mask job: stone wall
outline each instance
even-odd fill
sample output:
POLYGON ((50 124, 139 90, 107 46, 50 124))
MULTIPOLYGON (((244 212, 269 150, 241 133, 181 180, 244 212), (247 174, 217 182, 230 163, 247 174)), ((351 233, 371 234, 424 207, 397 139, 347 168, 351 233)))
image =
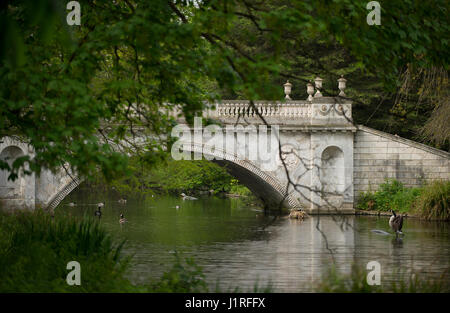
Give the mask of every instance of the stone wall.
POLYGON ((354 141, 354 190, 356 198, 362 191, 372 190, 376 190, 379 184, 383 183, 387 179, 396 179, 402 182, 407 187, 417 187, 428 181, 441 179, 450 180, 450 153, 429 147, 429 146, 376 130, 363 126, 358 126, 354 141))

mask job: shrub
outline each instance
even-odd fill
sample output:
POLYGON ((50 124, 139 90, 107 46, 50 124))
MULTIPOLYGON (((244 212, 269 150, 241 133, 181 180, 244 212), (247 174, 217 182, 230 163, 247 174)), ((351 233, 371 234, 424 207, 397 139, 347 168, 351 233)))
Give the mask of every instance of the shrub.
POLYGON ((425 186, 422 190, 420 195, 414 204, 415 210, 420 216, 426 219, 441 219, 446 221, 450 220, 450 208, 449 204, 450 194, 450 181, 435 181, 425 186))
POLYGON ((392 209, 401 213, 408 212, 421 192, 419 188, 405 188, 402 183, 396 180, 386 180, 386 182, 380 185, 378 191, 374 192, 369 191, 360 195, 356 207, 359 209, 368 210, 387 211, 392 209))

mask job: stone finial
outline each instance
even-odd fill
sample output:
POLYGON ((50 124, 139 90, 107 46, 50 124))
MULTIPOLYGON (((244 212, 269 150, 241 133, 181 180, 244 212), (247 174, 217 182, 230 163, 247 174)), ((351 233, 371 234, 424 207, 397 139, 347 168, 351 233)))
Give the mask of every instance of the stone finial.
POLYGON ((343 76, 343 75, 340 76, 342 77, 338 79, 338 88, 340 91, 339 96, 343 96, 344 97, 346 96, 344 92, 344 91, 346 87, 346 81, 347 81, 343 76))
POLYGON ((312 85, 311 81, 307 83, 307 91, 308 95, 309 95, 307 99, 308 101, 312 101, 313 99, 314 90, 314 86, 312 85))
POLYGON ((292 84, 288 82, 290 81, 288 79, 287 81, 284 85, 284 92, 286 96, 285 97, 286 100, 291 100, 290 96, 289 96, 291 93, 292 88, 292 84))
POLYGON ((316 77, 314 83, 315 81, 315 86, 317 90, 314 96, 315 97, 322 97, 322 95, 320 91, 320 90, 322 87, 322 81, 324 80, 319 77, 316 77))

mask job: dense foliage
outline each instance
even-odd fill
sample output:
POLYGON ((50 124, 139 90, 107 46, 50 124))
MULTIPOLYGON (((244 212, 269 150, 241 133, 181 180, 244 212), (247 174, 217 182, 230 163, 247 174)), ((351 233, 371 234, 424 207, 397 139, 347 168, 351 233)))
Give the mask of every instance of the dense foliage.
MULTIPOLYGON (((324 91, 325 95, 337 95, 336 80, 343 73, 351 81, 348 93, 355 101, 355 118, 360 122, 376 121, 375 126, 387 125, 386 130, 409 136, 424 123, 433 110, 433 103, 417 106, 412 98, 393 107, 401 76, 407 66, 414 69, 441 68, 446 73, 449 63, 448 44, 448 3, 444 0, 423 1, 415 0, 382 2, 381 25, 372 27, 366 23, 367 1, 360 0, 312 1, 238 1, 234 0, 188 1, 103 1, 81 0, 81 26, 67 26, 65 1, 39 0, 2 1, 0 8, 0 136, 17 136, 34 147, 37 156, 19 158, 12 166, 0 160, 0 167, 12 169, 11 179, 27 164, 29 172, 39 172, 43 166, 54 170, 67 162, 81 175, 91 177, 100 169, 106 178, 125 172, 127 152, 138 150, 148 158, 155 158, 158 152, 171 143, 156 135, 167 133, 173 123, 167 112, 177 106, 190 122, 194 114, 203 107, 203 100, 211 101, 220 97, 255 99, 282 99, 281 83, 288 79, 295 84, 294 96, 306 98, 303 87, 307 80, 319 75, 326 79, 324 91), (143 132, 150 132, 155 135, 142 145, 124 144, 130 137, 143 132)), ((414 90, 422 88, 420 83, 414 90)))
POLYGON ((164 194, 169 193, 178 195, 182 192, 197 195, 206 194, 229 193, 241 195, 251 195, 251 192, 228 173, 226 169, 206 160, 198 160, 194 161, 182 160, 176 161, 169 158, 156 164, 149 164, 142 160, 136 157, 131 157, 128 166, 129 174, 120 178, 114 179, 108 183, 100 176, 88 183, 97 188, 113 188, 122 196, 133 194, 164 194))

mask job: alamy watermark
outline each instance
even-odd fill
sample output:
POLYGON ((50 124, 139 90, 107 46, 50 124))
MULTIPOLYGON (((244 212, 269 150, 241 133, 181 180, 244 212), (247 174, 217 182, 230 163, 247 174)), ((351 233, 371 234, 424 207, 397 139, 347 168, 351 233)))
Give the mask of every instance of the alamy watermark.
POLYGON ((66 8, 68 10, 72 10, 67 14, 66 21, 69 26, 77 25, 81 25, 81 10, 80 3, 77 1, 71 1, 67 3, 66 8))
POLYGON ((67 263, 66 269, 71 271, 67 274, 66 279, 67 284, 71 286, 77 285, 77 286, 81 285, 81 267, 79 262, 75 261, 71 261, 67 263))
POLYGON ((367 284, 371 286, 377 285, 381 285, 381 266, 379 262, 375 261, 371 261, 367 263, 366 269, 369 270, 369 271, 366 278, 367 284))
POLYGON ((367 3, 366 8, 367 10, 371 10, 367 15, 366 20, 368 25, 381 25, 381 7, 379 2, 377 1, 369 1, 371 2, 367 3))

